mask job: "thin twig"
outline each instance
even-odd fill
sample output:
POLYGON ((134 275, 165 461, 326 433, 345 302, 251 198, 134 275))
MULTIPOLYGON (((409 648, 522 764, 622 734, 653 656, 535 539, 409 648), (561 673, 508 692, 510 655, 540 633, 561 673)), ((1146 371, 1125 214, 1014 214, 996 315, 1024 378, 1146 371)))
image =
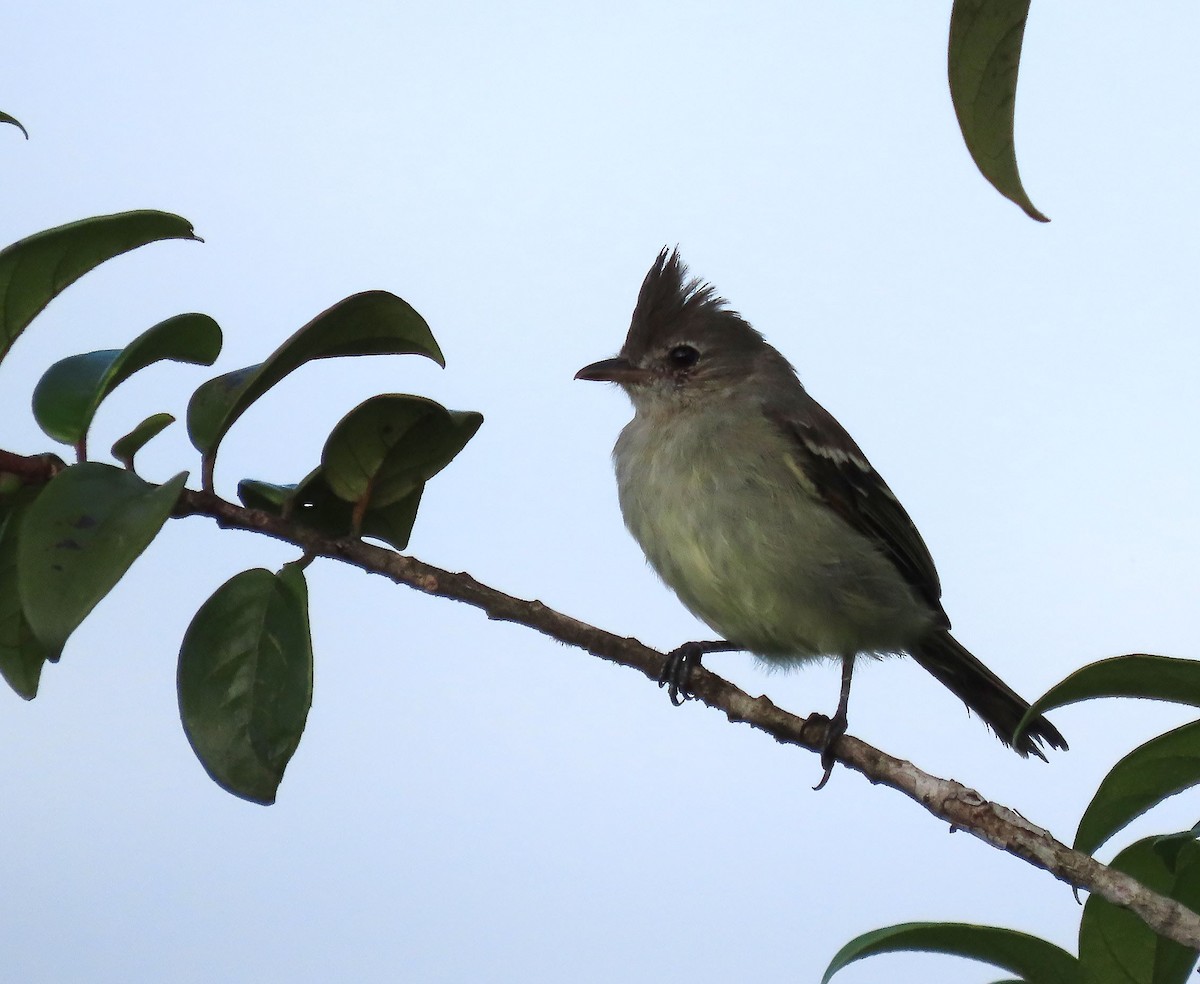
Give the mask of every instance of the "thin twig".
MULTIPOLYGON (((1131 877, 1065 845, 1012 810, 955 781, 937 777, 846 734, 836 743, 836 761, 871 780, 899 791, 942 820, 1049 873, 1073 887, 1082 888, 1134 913, 1158 934, 1200 950, 1200 916, 1175 901, 1152 891, 1131 877)), ((435 596, 456 600, 479 608, 491 619, 518 623, 607 660, 635 669, 657 683, 667 657, 632 638, 622 638, 553 610, 539 601, 516 598, 483 584, 467 573, 452 573, 391 550, 355 539, 330 537, 264 511, 241 507, 211 493, 183 490, 174 516, 207 516, 223 527, 256 532, 297 546, 308 555, 338 560, 435 596)), ((689 688, 701 702, 725 713, 730 722, 745 723, 782 743, 821 751, 825 720, 805 719, 779 708, 765 696, 755 698, 699 665, 689 677, 689 688)), ((25 485, 47 481, 62 467, 48 464, 46 456, 25 457, 0 451, 0 473, 16 474, 25 485)))

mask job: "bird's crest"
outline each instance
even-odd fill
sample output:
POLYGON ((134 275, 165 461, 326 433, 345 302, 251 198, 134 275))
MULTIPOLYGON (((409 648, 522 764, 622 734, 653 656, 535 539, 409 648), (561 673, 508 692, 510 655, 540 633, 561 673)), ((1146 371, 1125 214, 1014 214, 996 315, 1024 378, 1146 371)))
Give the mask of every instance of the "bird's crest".
POLYGON ((698 278, 690 278, 678 251, 664 247, 644 279, 638 298, 623 352, 627 356, 638 356, 669 338, 700 337, 727 320, 749 327, 716 291, 712 285, 698 278))

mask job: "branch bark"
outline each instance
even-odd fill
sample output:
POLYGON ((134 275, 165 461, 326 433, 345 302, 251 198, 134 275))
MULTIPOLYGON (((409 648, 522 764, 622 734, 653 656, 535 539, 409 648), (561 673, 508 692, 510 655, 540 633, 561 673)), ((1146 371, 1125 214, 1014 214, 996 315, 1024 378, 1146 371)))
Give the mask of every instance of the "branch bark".
MULTIPOLYGON (((1194 949, 1200 949, 1200 916, 1175 901, 1152 891, 1129 876, 1072 849, 1010 809, 957 782, 935 776, 846 734, 834 748, 837 761, 870 780, 901 792, 940 819, 1047 872, 1075 888, 1082 888, 1134 913, 1157 933, 1194 949)), ((604 659, 634 669, 657 682, 666 656, 631 638, 618 636, 551 609, 540 601, 516 598, 482 583, 465 572, 451 573, 403 554, 359 540, 326 536, 266 512, 242 507, 210 493, 184 489, 174 510, 175 517, 202 516, 215 520, 220 527, 259 533, 298 547, 308 556, 334 559, 429 594, 466 603, 483 611, 490 619, 518 623, 604 659)), ((784 743, 819 752, 827 721, 817 715, 806 719, 778 707, 765 696, 752 697, 726 680, 698 665, 689 679, 693 696, 734 722, 746 724, 784 743)), ((15 475, 22 484, 43 484, 65 466, 53 456, 23 456, 0 450, 0 475, 15 475)))

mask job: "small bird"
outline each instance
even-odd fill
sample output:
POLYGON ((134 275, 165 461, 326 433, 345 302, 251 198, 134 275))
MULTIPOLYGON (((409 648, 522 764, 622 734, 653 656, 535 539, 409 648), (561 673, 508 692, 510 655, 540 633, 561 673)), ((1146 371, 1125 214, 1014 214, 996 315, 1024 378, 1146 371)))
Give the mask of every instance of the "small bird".
POLYGON ((832 773, 835 744, 846 730, 850 686, 855 659, 906 653, 975 711, 1003 742, 1022 756, 1044 757, 1042 744, 1066 750, 1066 740, 1045 717, 1034 717, 1018 739, 1015 729, 1030 705, 950 635, 939 578, 928 549, 904 508, 841 425, 807 393, 789 362, 705 282, 690 278, 677 252, 663 248, 643 282, 621 354, 580 369, 576 379, 615 382, 631 397, 635 415, 619 435, 613 453, 622 518, 654 569, 690 611, 723 637, 720 641, 686 643, 670 654, 662 680, 676 705, 688 697, 687 680, 692 666, 708 651, 747 650, 772 667, 788 667, 823 658, 839 659, 843 668, 839 705, 827 725, 822 749, 823 787, 832 773))

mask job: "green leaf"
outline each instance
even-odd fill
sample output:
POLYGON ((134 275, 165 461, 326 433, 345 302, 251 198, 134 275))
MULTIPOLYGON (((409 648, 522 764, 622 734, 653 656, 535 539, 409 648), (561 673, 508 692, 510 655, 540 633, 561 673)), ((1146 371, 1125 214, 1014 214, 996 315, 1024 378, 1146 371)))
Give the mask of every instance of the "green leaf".
POLYGON ((371 291, 349 296, 316 317, 285 341, 266 361, 211 379, 195 391, 188 406, 187 427, 193 445, 208 459, 214 458, 220 442, 230 427, 251 404, 298 367, 309 361, 334 357, 385 354, 416 354, 425 356, 444 366, 444 359, 424 319, 403 299, 383 291, 371 291))
MULTIPOLYGON (((238 495, 245 506, 280 515, 290 516, 302 524, 330 536, 345 536, 353 533, 353 506, 335 495, 324 480, 321 470, 317 468, 298 485, 276 485, 254 480, 244 480, 238 484, 238 495)), ((360 535, 383 541, 399 551, 408 545, 424 488, 423 484, 398 501, 378 508, 369 508, 363 517, 360 535)))
POLYGON ((1163 835, 1155 837, 1155 850, 1163 860, 1169 870, 1174 871, 1178 868, 1181 853, 1184 846, 1200 838, 1200 823, 1187 830, 1163 835))
POLYGON ((182 724, 195 754, 214 781, 232 794, 260 804, 273 804, 280 781, 302 735, 312 697, 313 667, 306 584, 301 568, 288 564, 278 575, 264 569, 249 570, 234 576, 217 590, 198 611, 183 640, 178 667, 178 693, 182 724))
POLYGON ((50 654, 34 635, 22 608, 18 589, 17 566, 17 535, 25 510, 37 493, 32 489, 22 489, 0 502, 0 674, 16 693, 27 700, 33 699, 37 694, 42 668, 50 654))
POLYGON ((1023 188, 1016 161, 1013 136, 1016 91, 1023 36, 1030 4, 1028 0, 954 0, 951 17, 948 53, 949 84, 956 115, 969 153, 983 175, 999 193, 1021 207, 1029 217, 1041 222, 1049 222, 1048 218, 1034 207, 1023 188))
POLYGON ((237 493, 245 508, 261 510, 276 515, 283 515, 293 499, 295 493, 299 486, 294 484, 276 484, 254 479, 246 479, 238 482, 237 493))
POLYGON ((71 466, 51 480, 28 510, 21 525, 17 547, 19 589, 22 606, 38 640, 49 650, 52 659, 57 659, 68 637, 146 548, 164 524, 178 498, 187 476, 184 472, 157 488, 127 470, 91 462, 71 466))
POLYGON ((165 360, 210 366, 220 353, 223 335, 216 322, 206 314, 188 313, 169 318, 153 326, 122 349, 98 351, 69 357, 51 365, 33 392, 33 411, 39 425, 50 438, 78 447, 84 440, 100 403, 118 386, 136 372, 154 363, 165 360))
POLYGON ((1085 980, 1075 957, 1051 943, 1024 933, 995 927, 956 923, 914 922, 879 929, 859 936, 846 945, 834 956, 821 981, 825 984, 840 970, 852 962, 875 954, 904 951, 936 952, 964 957, 988 963, 1020 975, 1027 984, 1084 984, 1085 980))
POLYGON ((111 452, 114 457, 130 470, 134 469, 134 458, 142 447, 175 421, 175 417, 169 413, 161 412, 149 416, 136 427, 113 444, 111 452))
POLYGON ((1050 710, 1080 701, 1104 697, 1136 697, 1162 700, 1200 707, 1200 661, 1143 654, 1131 654, 1098 661, 1083 667, 1071 674, 1035 701, 1018 726, 1018 735, 1033 717, 1050 710))
POLYGON ((134 211, 89 218, 34 234, 0 251, 0 360, 7 353, 15 340, 39 312, 61 291, 104 261, 152 242, 169 239, 199 240, 190 223, 176 215, 155 211, 134 211))
POLYGON ((407 546, 426 482, 456 456, 479 428, 483 418, 479 413, 450 411, 431 400, 408 395, 392 394, 371 398, 349 413, 335 428, 324 448, 322 465, 297 485, 279 485, 249 480, 239 483, 238 494, 246 506, 294 518, 307 526, 333 536, 355 535, 378 539, 401 551, 407 546))
POLYGON ((450 411, 431 400, 410 395, 388 394, 370 398, 346 415, 335 427, 322 450, 322 471, 331 489, 341 498, 359 505, 360 510, 384 507, 405 498, 448 464, 477 432, 484 418, 479 413, 450 411))
MULTIPOLYGON (((1196 964, 1197 953, 1190 948, 1158 936, 1130 911, 1114 905, 1098 895, 1091 895, 1085 905, 1079 933, 1079 959, 1092 984, 1185 984, 1196 964)), ((1148 837, 1126 848, 1111 862, 1113 867, 1130 875, 1147 887, 1170 897, 1195 911, 1200 908, 1200 847, 1194 843, 1182 846, 1173 870, 1156 849, 1159 837, 1148 837)))
POLYGON ((400 551, 407 547, 415 521, 424 489, 424 484, 418 486, 400 499, 382 506, 368 509, 363 516, 360 531, 360 536, 373 538, 384 542, 400 551))
POLYGON ((352 507, 336 497, 328 487, 319 468, 312 470, 299 484, 275 484, 249 479, 239 482, 238 495, 245 506, 287 518, 296 519, 304 525, 330 536, 338 537, 350 534, 352 507))
POLYGON ((29 134, 25 127, 14 117, 4 112, 0 111, 0 123, 11 124, 18 128, 24 135, 27 140, 29 139, 29 134))
POLYGON ((1193 722, 1150 740, 1121 759, 1110 771, 1099 786, 1080 821, 1073 847, 1090 855, 1114 834, 1140 815, 1167 798, 1200 783, 1200 722, 1193 722))

